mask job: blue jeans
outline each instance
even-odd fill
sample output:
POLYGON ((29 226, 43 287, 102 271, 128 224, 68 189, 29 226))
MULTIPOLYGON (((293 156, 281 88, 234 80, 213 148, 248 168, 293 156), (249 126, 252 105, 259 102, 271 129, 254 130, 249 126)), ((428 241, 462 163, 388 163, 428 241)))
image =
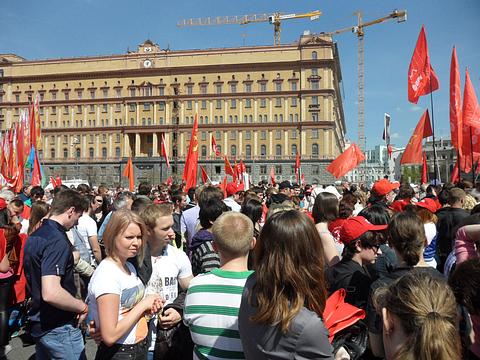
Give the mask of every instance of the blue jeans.
POLYGON ((55 360, 86 360, 85 348, 81 330, 69 324, 55 328, 41 337, 35 338, 36 346, 36 360, 46 360, 50 359, 55 360))

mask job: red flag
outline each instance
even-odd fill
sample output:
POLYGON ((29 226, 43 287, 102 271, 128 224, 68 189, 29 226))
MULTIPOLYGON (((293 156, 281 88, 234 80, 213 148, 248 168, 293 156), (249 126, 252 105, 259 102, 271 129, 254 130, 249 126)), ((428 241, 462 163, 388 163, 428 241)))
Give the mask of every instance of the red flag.
POLYGON ((55 179, 51 176, 50 177, 50 181, 54 189, 55 188, 58 186, 55 179))
POLYGON ((37 151, 35 149, 34 156, 34 165, 33 167, 31 184, 33 186, 41 186, 41 178, 42 180, 40 165, 39 163, 37 151))
POLYGON ((271 181, 273 186, 275 186, 276 183, 275 178, 275 171, 274 166, 272 166, 270 171, 270 175, 271 181))
POLYGON ((62 181, 60 176, 57 176, 56 178, 56 182, 57 186, 61 186, 62 185, 62 181))
POLYGON ((428 94, 438 89, 439 87, 439 81, 430 63, 427 41, 423 24, 422 26, 410 64, 408 72, 408 100, 416 105, 420 96, 428 94))
POLYGON ((214 152, 215 156, 219 157, 221 156, 220 151, 217 145, 214 137, 212 133, 211 139, 211 143, 212 151, 214 152))
POLYGON ((203 184, 207 183, 210 180, 208 176, 207 172, 203 166, 200 166, 202 179, 203 184))
POLYGON ((240 170, 241 174, 246 173, 246 167, 242 159, 240 162, 240 170))
POLYGON ((400 164, 422 164, 422 140, 427 137, 432 136, 432 129, 430 121, 428 109, 427 109, 419 121, 406 147, 401 160, 400 164))
POLYGON ((237 180, 242 177, 241 173, 242 175, 241 166, 239 162, 238 164, 235 158, 234 161, 234 171, 236 176, 235 176, 234 180, 237 180))
POLYGON ((450 119, 451 137, 452 145, 458 150, 460 150, 462 145, 462 135, 461 92, 460 75, 459 71, 456 50, 454 46, 452 53, 451 63, 450 70, 450 119))
POLYGON ((326 169, 329 172, 337 178, 339 178, 343 176, 356 167, 363 161, 365 160, 365 156, 356 144, 353 144, 348 148, 331 163, 326 169))
POLYGON ((123 173, 123 176, 127 177, 129 180, 129 189, 131 192, 134 191, 134 186, 135 178, 134 174, 133 165, 131 157, 129 157, 128 161, 123 173))
POLYGON ((451 183, 458 183, 459 181, 459 168, 458 159, 455 163, 453 170, 451 174, 451 183))
POLYGON ((34 111, 35 133, 34 131, 35 139, 36 149, 40 149, 42 148, 41 129, 40 108, 39 101, 40 99, 39 94, 36 94, 33 107, 34 111))
POLYGON ((235 174, 234 170, 231 165, 229 161, 227 156, 225 154, 224 158, 225 166, 225 174, 231 175, 235 180, 235 174))
POLYGON ((462 111, 463 117, 463 121, 464 125, 469 126, 473 128, 480 128, 480 110, 474 87, 471 82, 468 70, 467 68, 465 76, 464 93, 464 99, 462 111))
POLYGON ((195 117, 192 131, 190 141, 187 158, 185 164, 182 180, 186 182, 185 189, 189 189, 196 186, 197 179, 198 161, 198 125, 197 114, 195 117))
POLYGON ((299 171, 300 169, 300 163, 301 157, 300 159, 300 155, 297 151, 295 164, 294 168, 294 170, 296 177, 296 182, 299 183, 300 177, 299 179, 300 175, 299 171))
POLYGON ((35 114, 35 111, 33 103, 29 105, 29 118, 30 138, 30 145, 37 149, 36 127, 35 114))
POLYGON ((387 146, 387 150, 389 159, 391 159, 392 158, 393 148, 389 143, 387 146))
POLYGON ((161 142, 162 142, 161 147, 162 155, 164 156, 166 163, 168 169, 170 166, 168 155, 168 153, 166 149, 166 144, 164 135, 162 132, 161 138, 161 142))
POLYGON ((305 185, 305 176, 302 172, 301 177, 301 186, 305 185))
POLYGON ((169 186, 171 186, 173 184, 173 180, 172 176, 169 176, 166 181, 166 185, 169 186))
POLYGON ((426 154, 427 153, 423 152, 422 159, 422 169, 421 182, 422 184, 426 184, 428 181, 428 170, 427 163, 426 154))
POLYGON ((225 176, 221 184, 220 185, 220 190, 221 188, 224 196, 224 198, 227 198, 226 188, 227 186, 227 176, 225 176))

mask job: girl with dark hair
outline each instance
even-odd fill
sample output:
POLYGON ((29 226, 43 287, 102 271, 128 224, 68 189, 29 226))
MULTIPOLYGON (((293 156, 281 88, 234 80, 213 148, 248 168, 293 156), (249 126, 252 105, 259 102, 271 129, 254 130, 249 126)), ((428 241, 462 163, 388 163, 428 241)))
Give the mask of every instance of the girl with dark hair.
POLYGON ((321 192, 316 196, 312 211, 312 215, 324 249, 325 262, 327 266, 332 266, 340 260, 340 256, 343 251, 343 244, 337 242, 328 228, 328 224, 333 221, 338 217, 338 198, 333 194, 325 192, 321 192))
POLYGON ((317 232, 313 223, 305 214, 295 210, 277 212, 269 218, 263 228, 255 248, 255 260, 256 272, 248 278, 243 294, 239 314, 239 331, 246 359, 291 359, 293 353, 297 359, 333 359, 332 348, 328 340, 328 333, 322 321, 322 316, 326 301, 326 288, 324 278, 324 260, 323 249, 317 232))
POLYGON ((329 286, 329 292, 332 293, 341 288, 346 289, 346 294, 345 301, 365 310, 372 278, 365 265, 375 262, 379 249, 378 235, 375 232, 386 229, 387 225, 373 225, 362 216, 348 218, 344 223, 340 231, 340 239, 345 245, 342 260, 338 263, 327 269, 326 276, 329 286))

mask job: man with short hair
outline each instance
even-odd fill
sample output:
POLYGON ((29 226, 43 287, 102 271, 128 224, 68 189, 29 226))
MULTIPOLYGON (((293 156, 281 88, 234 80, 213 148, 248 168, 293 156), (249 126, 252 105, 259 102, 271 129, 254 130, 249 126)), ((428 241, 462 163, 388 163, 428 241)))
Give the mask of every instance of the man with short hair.
POLYGON ((89 308, 82 300, 74 298, 75 294, 73 246, 67 237, 66 232, 78 223, 79 219, 88 206, 81 195, 73 190, 63 190, 55 197, 50 212, 50 218, 44 220, 40 228, 30 235, 26 243, 24 261, 25 273, 32 300, 29 316, 31 323, 31 333, 36 343, 36 358, 40 360, 47 359, 86 359, 82 334, 77 326, 84 320, 89 308))
POLYGON ((255 239, 253 235, 253 223, 248 217, 240 213, 228 212, 220 216, 214 223, 212 229, 214 241, 214 246, 219 253, 221 266, 207 273, 196 276, 190 283, 185 302, 184 323, 189 326, 194 344, 194 359, 240 359, 244 358, 243 348, 238 331, 238 311, 241 302, 242 290, 247 279, 252 273, 247 267, 249 251, 255 246, 255 239))
POLYGON ((171 199, 174 207, 173 212, 173 218, 174 222, 173 229, 175 233, 175 246, 178 248, 182 248, 183 238, 182 240, 181 223, 181 216, 187 205, 187 195, 181 191, 177 191, 172 194, 171 199))

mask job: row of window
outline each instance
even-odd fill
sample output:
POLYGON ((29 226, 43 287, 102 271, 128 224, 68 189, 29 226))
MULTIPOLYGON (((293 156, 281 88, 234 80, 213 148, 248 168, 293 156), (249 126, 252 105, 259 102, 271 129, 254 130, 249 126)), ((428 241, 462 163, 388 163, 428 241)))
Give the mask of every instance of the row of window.
MULTIPOLYGON (((319 145, 315 143, 311 147, 311 156, 319 156, 319 145)), ((200 155, 205 157, 209 154, 209 149, 206 145, 202 145, 200 149, 200 155)), ((283 156, 283 149, 282 145, 278 144, 275 147, 275 156, 283 156)), ((252 155, 252 145, 246 145, 244 155, 245 153, 246 158, 250 158, 252 155)), ((237 145, 231 145, 230 148, 230 153, 229 151, 230 156, 237 156, 237 145)), ((297 153, 297 144, 291 144, 290 155, 295 157, 297 153)), ((267 156, 267 146, 263 144, 260 147, 260 156, 267 156)), ((221 145, 216 145, 220 152, 222 148, 221 145)))
MULTIPOLYGON (((101 150, 101 158, 106 159, 108 155, 107 147, 103 147, 101 150)), ((63 148, 63 156, 64 160, 69 158, 69 149, 67 148, 63 148)), ((56 151, 53 147, 50 151, 50 158, 52 159, 56 159, 57 157, 56 151)), ((90 147, 88 150, 88 157, 90 158, 94 158, 94 148, 90 147)), ((81 149, 77 148, 75 151, 75 157, 78 159, 82 157, 81 149)), ((120 147, 116 147, 115 150, 115 157, 121 157, 121 151, 120 147)))

